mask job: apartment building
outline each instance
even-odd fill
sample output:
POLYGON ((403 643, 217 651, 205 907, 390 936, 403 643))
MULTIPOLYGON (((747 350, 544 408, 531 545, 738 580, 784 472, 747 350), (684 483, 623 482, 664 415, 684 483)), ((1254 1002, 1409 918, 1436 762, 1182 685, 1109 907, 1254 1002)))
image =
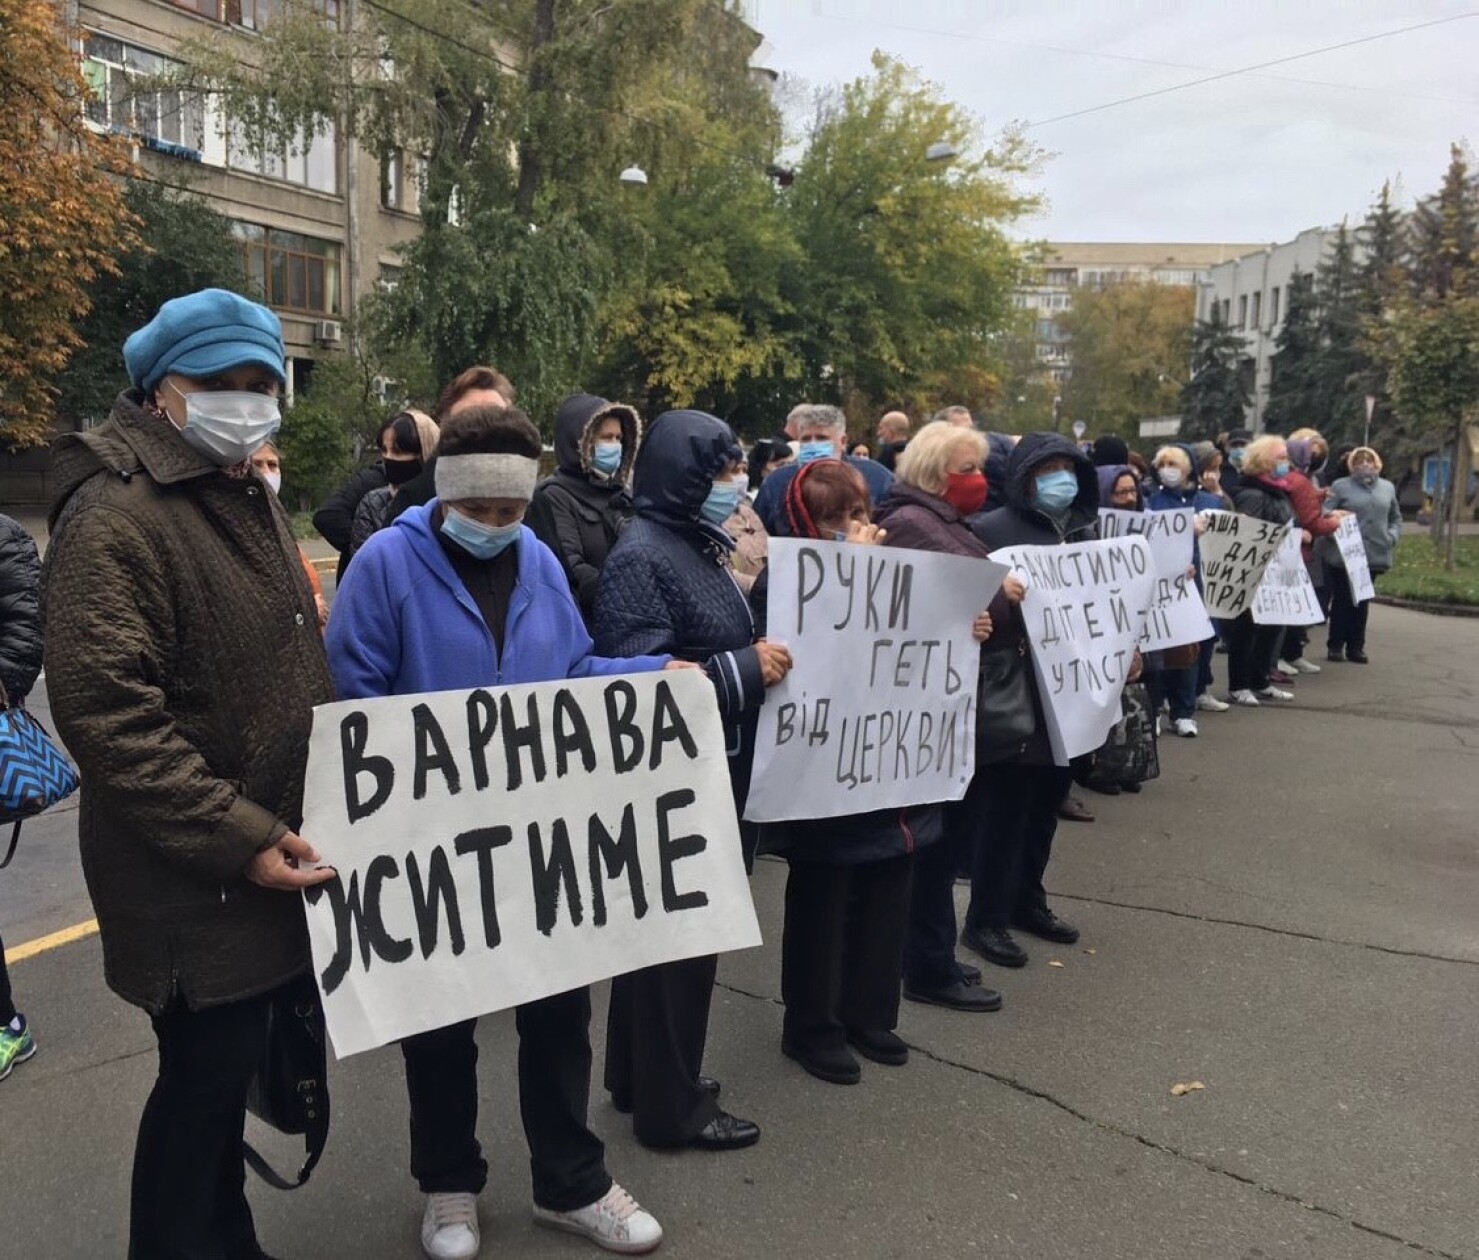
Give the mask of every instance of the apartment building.
POLYGON ((1035 354, 1057 384, 1066 383, 1072 368, 1070 339, 1058 319, 1072 307, 1074 291, 1082 287, 1096 287, 1126 281, 1186 286, 1203 284, 1211 268, 1262 246, 1242 244, 1165 243, 1100 243, 1051 243, 1039 248, 1025 283, 1014 293, 1014 305, 1020 310, 1032 311, 1035 318, 1035 354))
MULTIPOLYGON (((195 191, 231 220, 241 247, 243 271, 254 293, 281 316, 288 357, 290 394, 305 388, 315 358, 343 344, 343 321, 378 282, 393 281, 397 247, 419 235, 418 164, 400 154, 382 155, 339 137, 334 121, 326 118, 317 133, 285 146, 266 144, 219 114, 210 101, 173 91, 140 93, 129 82, 166 71, 181 44, 189 40, 232 40, 247 61, 258 32, 282 9, 282 0, 84 0, 76 6, 83 72, 94 94, 88 113, 95 124, 133 137, 146 176, 195 191)), ((339 0, 312 0, 328 22, 345 21, 339 0)))
POLYGON ((1289 284, 1294 273, 1313 274, 1335 240, 1336 229, 1316 227, 1305 230, 1291 241, 1259 248, 1211 268, 1198 290, 1195 314, 1198 320, 1212 319, 1215 311, 1223 323, 1242 334, 1245 350, 1240 365, 1253 400, 1249 413, 1249 427, 1260 432, 1268 400, 1276 342, 1287 308, 1289 284))

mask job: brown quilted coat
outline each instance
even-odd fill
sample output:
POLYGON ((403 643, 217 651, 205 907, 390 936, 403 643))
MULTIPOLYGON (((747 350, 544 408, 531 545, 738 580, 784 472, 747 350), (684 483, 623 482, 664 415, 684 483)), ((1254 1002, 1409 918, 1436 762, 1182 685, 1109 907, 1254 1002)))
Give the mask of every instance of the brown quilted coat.
POLYGON ((195 1009, 263 993, 305 970, 309 957, 301 897, 252 885, 242 873, 255 854, 300 823, 306 751, 313 706, 333 698, 311 592, 282 508, 257 478, 231 479, 187 445, 171 425, 141 409, 138 393, 121 395, 106 426, 58 440, 53 463, 60 485, 44 572, 45 668, 53 716, 82 777, 79 829, 84 872, 99 922, 108 984, 125 999, 157 1014, 178 994, 195 1009))

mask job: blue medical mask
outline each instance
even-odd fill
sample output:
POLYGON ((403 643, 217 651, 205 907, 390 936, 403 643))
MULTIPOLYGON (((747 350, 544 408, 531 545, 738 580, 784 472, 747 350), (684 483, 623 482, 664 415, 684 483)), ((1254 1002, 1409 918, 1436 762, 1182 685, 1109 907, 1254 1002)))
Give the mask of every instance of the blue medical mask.
POLYGON ((721 525, 733 515, 737 508, 739 499, 739 488, 735 480, 727 477, 714 480, 709 493, 700 508, 700 514, 702 518, 716 525, 721 525))
POLYGON ((1275 476, 1281 478, 1287 476, 1291 469, 1290 463, 1287 459, 1276 462, 1274 469, 1275 476))
POLYGON ((480 560, 492 560, 518 539, 522 527, 522 521, 506 526, 489 526, 449 509, 445 511, 441 532, 474 558, 480 560))
POLYGON ((591 459, 592 470, 608 477, 614 474, 621 465, 623 446, 620 441, 602 441, 594 444, 591 459))
POLYGON ((819 459, 835 458, 837 453, 835 443, 825 440, 814 440, 801 442, 797 455, 797 462, 803 465, 819 459))
POLYGON ((1062 512, 1072 505, 1078 493, 1078 479, 1072 471, 1060 470, 1039 475, 1036 479, 1036 503, 1039 508, 1050 513, 1062 512))
POLYGON ((1235 467, 1241 467, 1244 461, 1246 452, 1246 448, 1241 446, 1236 446, 1229 449, 1227 453, 1227 457, 1230 463, 1235 467))

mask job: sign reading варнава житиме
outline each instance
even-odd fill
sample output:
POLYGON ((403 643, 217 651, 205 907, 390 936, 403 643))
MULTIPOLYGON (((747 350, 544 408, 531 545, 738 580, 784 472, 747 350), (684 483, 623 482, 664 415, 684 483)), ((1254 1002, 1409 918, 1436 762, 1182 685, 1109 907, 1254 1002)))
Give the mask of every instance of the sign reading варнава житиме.
POLYGON ((309 933, 329 1031, 339 1056, 662 962, 759 945, 760 935, 744 870, 720 718, 709 679, 694 670, 341 702, 316 709, 308 763, 304 832, 340 878, 306 892, 309 933))

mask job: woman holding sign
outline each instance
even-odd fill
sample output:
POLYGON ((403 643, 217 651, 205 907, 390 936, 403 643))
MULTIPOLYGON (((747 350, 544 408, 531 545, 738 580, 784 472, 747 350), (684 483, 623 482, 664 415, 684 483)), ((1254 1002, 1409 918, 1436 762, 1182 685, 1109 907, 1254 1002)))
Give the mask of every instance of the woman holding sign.
MULTIPOLYGON (((1352 512, 1358 520, 1369 570, 1373 577, 1391 569, 1394 548, 1401 535, 1401 512, 1394 483, 1381 477, 1382 460, 1371 447, 1357 447, 1349 456, 1350 475, 1335 481, 1327 507, 1352 512)), ((1363 665, 1369 661, 1364 649, 1370 601, 1356 602, 1339 547, 1333 536, 1320 539, 1318 546, 1330 571, 1331 603, 1327 655, 1330 661, 1346 660, 1363 665)))
MULTIPOLYGON (((403 513, 392 525, 372 536, 347 572, 326 635, 332 672, 341 700, 649 671, 672 666, 671 657, 645 654, 626 659, 597 658, 560 561, 522 522, 538 478, 541 439, 527 415, 512 407, 476 407, 454 414, 441 429, 435 473, 436 499, 403 513)), ((520 1105, 531 1156, 535 1221, 585 1236, 607 1250, 630 1253, 650 1251, 663 1237, 659 1225, 606 1172, 603 1145, 586 1124, 591 1064, 589 991, 583 988, 518 1007, 520 1105)), ((476 1023, 470 1019, 402 1041, 411 1114, 411 1169, 426 1197, 421 1236, 424 1252, 435 1260, 465 1260, 477 1254, 480 1240, 476 1197, 486 1183, 487 1169, 476 1134, 478 1102, 476 1023)))
MULTIPOLYGON (((981 831, 989 806, 984 796, 988 755, 978 719, 977 732, 977 771, 963 799, 943 806, 944 838, 916 858, 904 968, 904 993, 910 1000, 971 1012, 995 1011, 1003 1004, 1000 992, 981 986, 979 970, 962 965, 956 957, 956 919, 953 890, 958 867, 970 868, 985 841, 981 831)), ((988 486, 983 467, 988 454, 988 440, 977 431, 936 420, 923 427, 898 460, 895 483, 878 517, 888 532, 887 545, 982 559, 988 558, 987 549, 973 536, 966 519, 985 504, 988 486)), ((1009 578, 975 628, 984 642, 995 623, 1004 627, 1014 619, 1008 600, 1021 597, 1020 584, 1009 578)), ((1003 637, 998 634, 978 662, 978 696, 988 685, 989 653, 1003 637)))
MULTIPOLYGON (((1226 637, 1228 643, 1230 700, 1240 706, 1257 707, 1261 700, 1292 701, 1294 694, 1273 685, 1270 676, 1285 627, 1255 624, 1251 605, 1227 624, 1226 637)), ((1248 444, 1240 470, 1240 483, 1233 496, 1238 512, 1279 526, 1294 521, 1294 508, 1290 498, 1291 467, 1284 438, 1267 434, 1248 444)))
MULTIPOLYGON (((761 844, 789 860, 782 952, 783 1052, 817 1078, 842 1085, 858 1082, 862 1070, 851 1049, 877 1063, 899 1067, 908 1061, 908 1045, 895 1033, 910 894, 910 873, 916 854, 935 845, 942 835, 945 811, 935 804, 766 825, 761 844)), ((870 523, 868 488, 857 471, 839 461, 824 460, 803 467, 788 487, 782 507, 789 536, 871 546, 883 541, 884 532, 870 523)), ((753 595, 758 619, 763 618, 769 573, 759 578, 753 595)), ((980 641, 990 635, 990 617, 982 612, 972 629, 980 641)), ((976 433, 965 444, 975 451, 985 444, 976 433)), ((970 995, 983 1002, 987 991, 976 988, 970 995)))
MULTIPOLYGON (((737 810, 746 798, 758 711, 766 688, 782 680, 791 665, 785 646, 756 639, 751 611, 728 562, 735 542, 723 528, 738 503, 739 487, 730 471, 742 454, 730 426, 705 412, 677 410, 657 417, 637 458, 633 488, 637 514, 614 547, 601 574, 595 617, 597 648, 612 655, 663 652, 702 665, 714 683, 726 734, 737 810)), ((647 1146, 729 1150, 755 1143, 760 1128, 719 1108, 718 1083, 700 1076, 717 958, 711 955, 643 969, 613 981, 608 1025, 606 1083, 617 1110, 633 1112, 635 1136, 647 1146)))

